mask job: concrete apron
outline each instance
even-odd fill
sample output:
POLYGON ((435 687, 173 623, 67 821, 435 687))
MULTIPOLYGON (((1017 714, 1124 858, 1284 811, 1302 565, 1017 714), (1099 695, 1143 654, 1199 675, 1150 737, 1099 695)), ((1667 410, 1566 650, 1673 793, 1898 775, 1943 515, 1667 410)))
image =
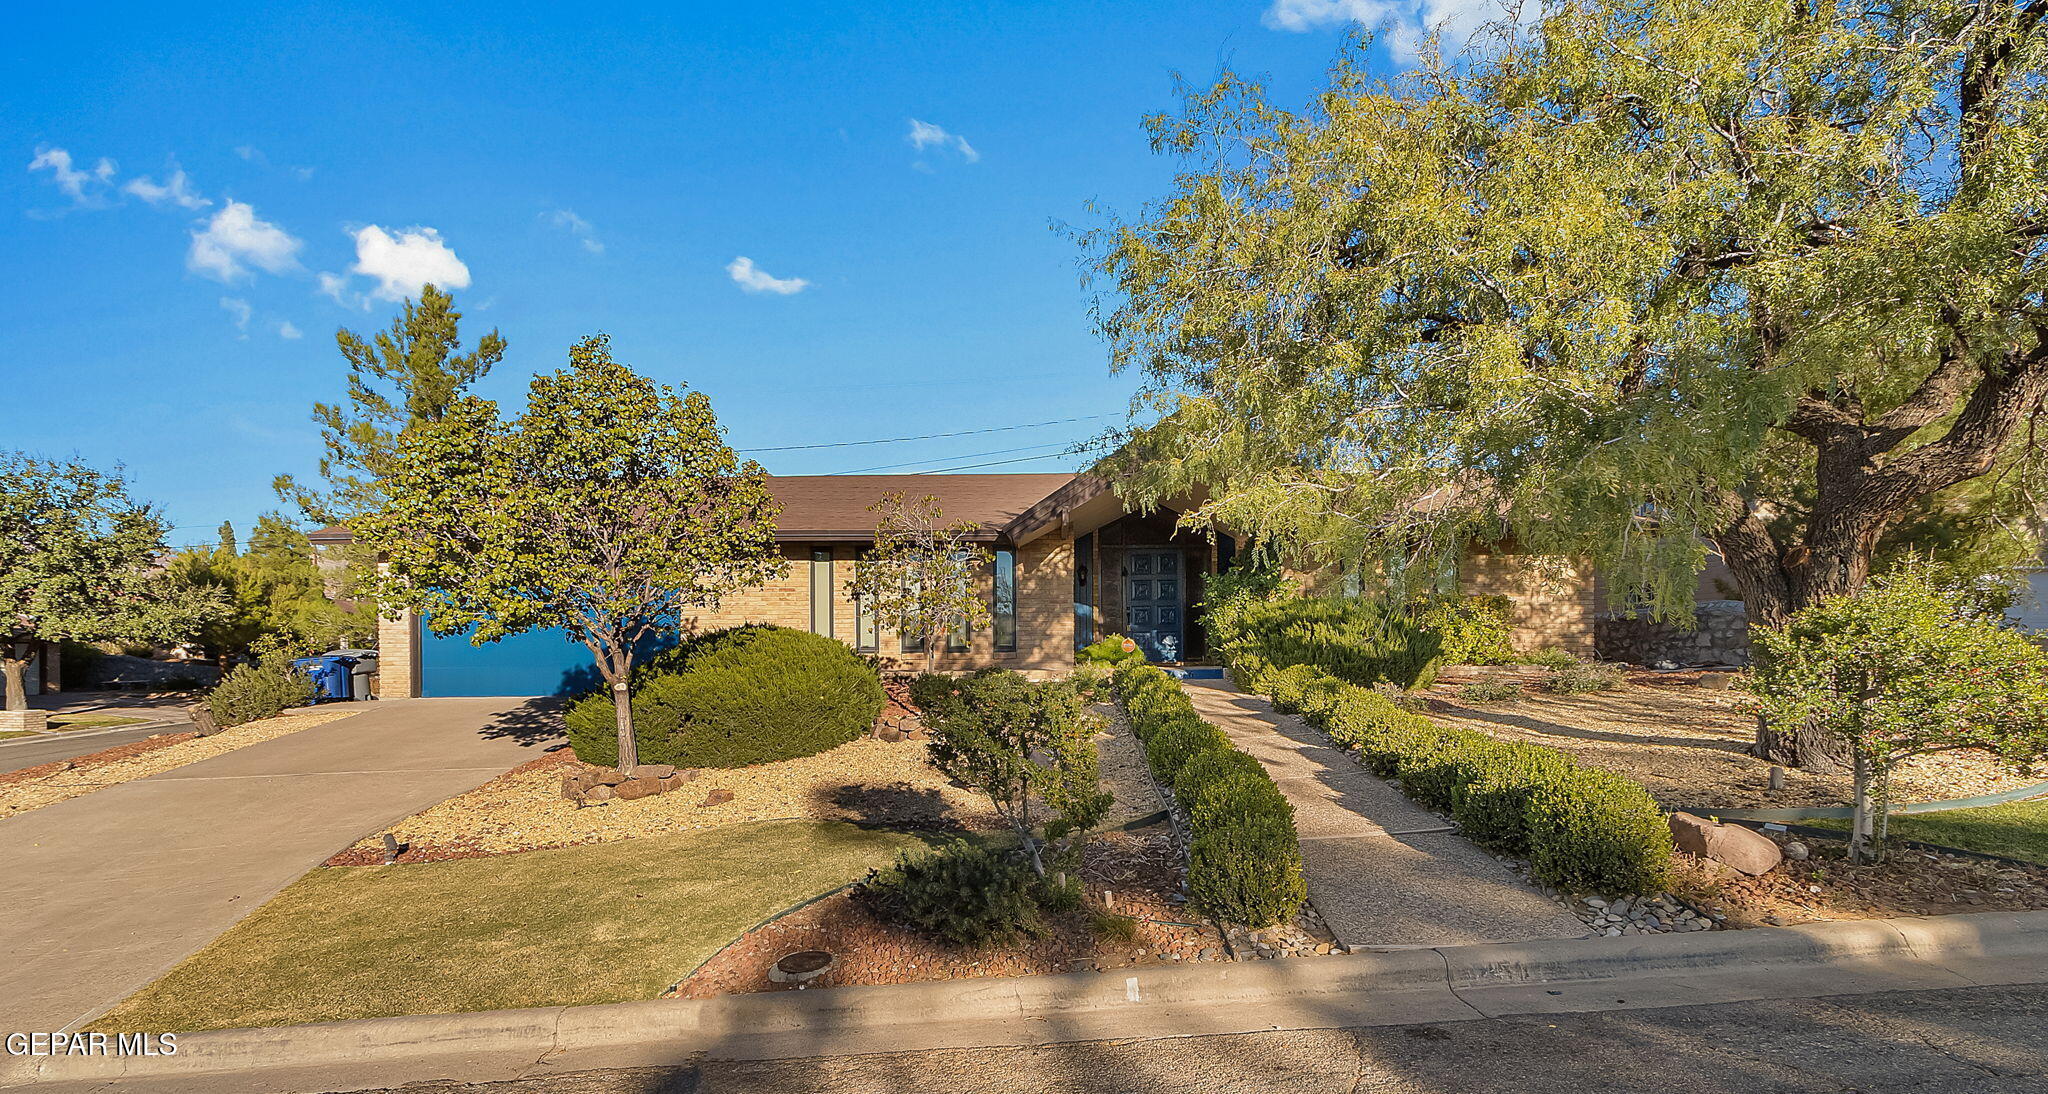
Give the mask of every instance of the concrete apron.
POLYGON ((348 1090, 440 1078, 482 1082, 605 1068, 686 1064, 699 1059, 770 1059, 1096 1040, 1462 1021, 1512 1015, 1598 1011, 2048 981, 2048 911, 1835 922, 1794 927, 1457 946, 1319 958, 1136 969, 1036 977, 998 978, 464 1014, 402 1017, 184 1035, 170 1057, 71 1056, 0 1062, 0 1084, 56 1091, 123 1086, 146 1078, 152 1091, 348 1090))

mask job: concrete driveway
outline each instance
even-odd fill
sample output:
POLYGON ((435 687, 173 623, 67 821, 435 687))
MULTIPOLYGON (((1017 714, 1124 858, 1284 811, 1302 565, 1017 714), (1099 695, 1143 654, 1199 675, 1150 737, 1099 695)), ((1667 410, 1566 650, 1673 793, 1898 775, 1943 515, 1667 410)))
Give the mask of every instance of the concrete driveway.
POLYGON ((0 954, 0 1030, 74 1029, 155 978, 342 847, 426 805, 477 786, 561 739, 558 703, 517 698, 407 699, 363 705, 363 712, 156 776, 113 787, 0 822, 0 954))

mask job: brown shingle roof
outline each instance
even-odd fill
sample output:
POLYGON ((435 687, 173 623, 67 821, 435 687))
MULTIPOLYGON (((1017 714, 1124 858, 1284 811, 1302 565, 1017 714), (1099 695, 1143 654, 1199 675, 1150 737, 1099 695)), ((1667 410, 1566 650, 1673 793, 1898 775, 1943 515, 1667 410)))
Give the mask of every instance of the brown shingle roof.
MULTIPOLYGON (((1039 474, 770 476, 767 484, 783 510, 777 521, 777 538, 786 541, 831 541, 864 540, 873 534, 876 515, 868 509, 889 493, 901 492, 909 502, 929 495, 937 498, 947 523, 972 520, 984 527, 983 538, 994 540, 1015 518, 1075 478, 1071 473, 1039 474)), ((350 540, 346 526, 334 525, 310 534, 315 543, 342 543, 350 540)))
POLYGON ((767 485, 784 510, 777 520, 779 540, 863 539, 872 534, 877 516, 867 508, 889 493, 900 492, 910 502, 929 495, 937 498, 947 522, 972 520, 984 527, 986 538, 994 539, 1013 519, 1075 478, 1069 473, 1035 474, 771 476, 767 485))

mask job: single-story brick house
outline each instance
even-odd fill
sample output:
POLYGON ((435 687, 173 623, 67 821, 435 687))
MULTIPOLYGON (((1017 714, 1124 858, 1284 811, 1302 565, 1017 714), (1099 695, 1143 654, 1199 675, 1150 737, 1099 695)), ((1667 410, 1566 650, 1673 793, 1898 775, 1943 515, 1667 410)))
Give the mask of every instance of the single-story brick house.
MULTIPOLYGON (((1161 660, 1196 660, 1204 654, 1199 612, 1204 578, 1230 564, 1237 545, 1227 534, 1211 539, 1176 529, 1174 510, 1130 513, 1103 481, 1091 476, 1064 474, 772 476, 768 485, 782 507, 776 536, 790 564, 785 577, 736 595, 690 621, 702 630, 755 621, 816 631, 908 669, 923 666, 917 644, 873 625, 850 592, 858 555, 873 539, 873 504, 891 492, 936 497, 948 521, 975 521, 977 539, 994 557, 983 586, 995 620, 938 655, 943 671, 995 665, 1046 675, 1070 670, 1076 650, 1105 633, 1130 634, 1161 660)), ((533 632, 477 648, 461 636, 437 637, 408 615, 380 622, 380 690, 385 697, 576 693, 598 683, 588 651, 559 632, 533 632)), ((1521 555, 1473 552, 1459 580, 1467 592, 1507 594, 1515 604, 1517 644, 1591 650, 1594 603, 1591 573, 1566 565, 1529 566, 1521 555)), ((345 528, 326 528, 311 535, 323 551, 348 541, 345 528)))

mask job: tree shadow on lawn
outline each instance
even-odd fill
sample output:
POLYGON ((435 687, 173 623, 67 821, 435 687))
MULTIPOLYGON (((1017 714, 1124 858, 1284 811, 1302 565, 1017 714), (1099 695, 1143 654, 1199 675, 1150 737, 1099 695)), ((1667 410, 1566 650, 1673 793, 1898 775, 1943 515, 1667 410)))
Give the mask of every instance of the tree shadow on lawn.
POLYGON ((937 789, 900 783, 884 786, 849 784, 818 789, 815 797, 820 803, 838 811, 841 819, 861 826, 920 832, 967 833, 967 827, 958 817, 954 808, 937 789))

